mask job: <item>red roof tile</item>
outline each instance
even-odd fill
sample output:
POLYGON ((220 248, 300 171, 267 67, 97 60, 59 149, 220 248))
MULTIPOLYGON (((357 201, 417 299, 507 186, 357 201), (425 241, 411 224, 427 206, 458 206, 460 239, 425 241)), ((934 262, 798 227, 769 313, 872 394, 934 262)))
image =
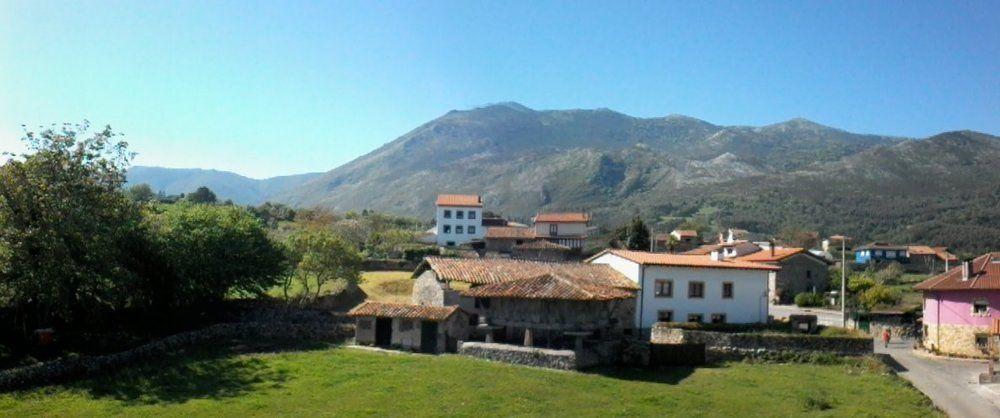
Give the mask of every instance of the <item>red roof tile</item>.
POLYGON ((369 301, 365 301, 348 312, 348 316, 356 317, 363 316, 369 316, 395 318, 418 319, 422 319, 440 321, 446 319, 461 309, 457 306, 448 306, 444 307, 391 303, 369 301))
POLYGON ((639 264, 648 265, 661 265, 679 267, 733 269, 778 271, 780 267, 772 265, 732 260, 712 260, 709 256, 701 255, 668 254, 664 253, 654 253, 639 251, 609 249, 597 254, 588 260, 592 260, 604 254, 609 253, 639 264))
POLYGON ((739 261, 763 263, 771 263, 778 262, 794 255, 807 252, 804 248, 788 247, 784 248, 774 248, 773 252, 769 249, 765 248, 757 252, 733 258, 733 260, 739 261))
POLYGON ((637 284, 609 266, 605 265, 596 265, 574 262, 549 262, 513 259, 475 259, 432 257, 425 257, 424 262, 416 269, 416 275, 428 268, 433 270, 440 281, 455 281, 473 284, 485 284, 498 283, 534 277, 547 273, 556 273, 573 278, 624 289, 638 289, 637 284))
POLYGON ((474 287, 467 291, 463 292, 463 296, 478 297, 528 299, 598 301, 618 299, 629 299, 635 296, 633 290, 625 290, 594 283, 589 281, 557 273, 545 273, 541 275, 523 279, 474 287))
POLYGON ((986 253, 972 260, 970 277, 966 280, 962 280, 963 270, 961 263, 955 265, 945 272, 930 278, 914 286, 915 290, 930 291, 975 290, 1000 290, 1000 252, 986 253))
POLYGON ((533 222, 560 223, 586 223, 590 221, 590 215, 585 213, 540 213, 534 217, 533 222))
POLYGON ((437 206, 448 206, 471 207, 482 207, 482 200, 480 196, 476 195, 441 194, 437 196, 436 203, 437 206))

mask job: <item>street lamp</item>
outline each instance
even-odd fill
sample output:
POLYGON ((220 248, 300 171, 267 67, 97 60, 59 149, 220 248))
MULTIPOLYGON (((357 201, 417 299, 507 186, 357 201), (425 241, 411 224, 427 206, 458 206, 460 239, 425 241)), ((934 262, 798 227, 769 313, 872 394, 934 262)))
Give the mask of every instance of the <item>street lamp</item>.
POLYGON ((836 241, 840 241, 842 245, 842 263, 841 265, 842 277, 840 298, 841 300, 842 322, 842 327, 846 328, 847 324, 846 301, 846 241, 850 240, 851 238, 844 235, 835 235, 830 237, 831 240, 836 241))

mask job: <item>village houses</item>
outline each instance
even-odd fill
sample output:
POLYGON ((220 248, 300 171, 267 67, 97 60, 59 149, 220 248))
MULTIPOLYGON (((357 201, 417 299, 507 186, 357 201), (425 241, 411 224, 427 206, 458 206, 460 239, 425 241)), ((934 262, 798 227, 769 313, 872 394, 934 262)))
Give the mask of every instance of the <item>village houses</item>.
POLYGON ((990 335, 1000 332, 996 327, 1000 322, 1000 253, 995 252, 982 255, 970 261, 961 262, 958 266, 918 284, 914 288, 923 292, 923 344, 926 349, 945 354, 970 357, 986 357, 990 335))

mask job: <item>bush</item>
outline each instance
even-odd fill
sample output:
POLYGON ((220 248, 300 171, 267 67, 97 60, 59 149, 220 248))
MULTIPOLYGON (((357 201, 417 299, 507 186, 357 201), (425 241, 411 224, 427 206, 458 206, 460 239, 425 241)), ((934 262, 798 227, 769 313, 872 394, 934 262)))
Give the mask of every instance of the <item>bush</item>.
POLYGON ((409 261, 420 263, 426 256, 435 256, 440 255, 440 249, 435 246, 412 246, 403 248, 403 258, 409 261))
POLYGON ((813 292, 803 292, 796 295, 794 299, 795 304, 800 307, 817 307, 826 305, 826 299, 822 294, 813 292))
POLYGON ((880 284, 876 284, 862 293, 859 298, 860 303, 866 308, 871 309, 877 306, 891 306, 896 304, 900 301, 902 297, 900 292, 880 284))

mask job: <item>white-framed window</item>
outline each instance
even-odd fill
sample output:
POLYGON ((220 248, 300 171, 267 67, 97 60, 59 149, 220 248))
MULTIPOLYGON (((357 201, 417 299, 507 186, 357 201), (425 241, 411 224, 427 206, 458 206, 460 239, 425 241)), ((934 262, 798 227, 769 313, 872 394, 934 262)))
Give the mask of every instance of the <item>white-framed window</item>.
POLYGON ((977 299, 973 302, 972 313, 973 315, 977 315, 984 316, 989 314, 989 301, 986 299, 980 298, 982 299, 977 299))
POLYGON ((734 296, 734 282, 722 282, 722 299, 732 299, 734 296))
POLYGON ((673 289, 673 281, 666 279, 657 279, 654 283, 654 296, 661 298, 668 298, 672 297, 673 289))
POLYGON ((446 219, 450 219, 452 216, 452 211, 450 210, 444 210, 443 213, 443 217, 446 219))
POLYGON ((464 219, 464 211, 460 210, 457 210, 456 213, 456 219, 464 219))
POLYGON ((471 210, 469 211, 468 212, 468 219, 473 220, 477 218, 477 214, 476 211, 471 210))
POLYGON ((658 322, 673 322, 673 311, 671 310, 659 310, 657 313, 657 318, 658 322))
POLYGON ((703 314, 697 313, 691 313, 687 315, 687 322, 695 323, 699 323, 703 322, 703 314))
POLYGON ((689 282, 688 290, 689 298, 704 298, 704 282, 697 281, 689 282))
POLYGON ((475 234, 476 232, 476 227, 474 226, 468 226, 467 229, 468 234, 475 234))
POLYGON ((455 227, 456 234, 463 234, 464 232, 464 227, 461 225, 459 225, 455 227))

